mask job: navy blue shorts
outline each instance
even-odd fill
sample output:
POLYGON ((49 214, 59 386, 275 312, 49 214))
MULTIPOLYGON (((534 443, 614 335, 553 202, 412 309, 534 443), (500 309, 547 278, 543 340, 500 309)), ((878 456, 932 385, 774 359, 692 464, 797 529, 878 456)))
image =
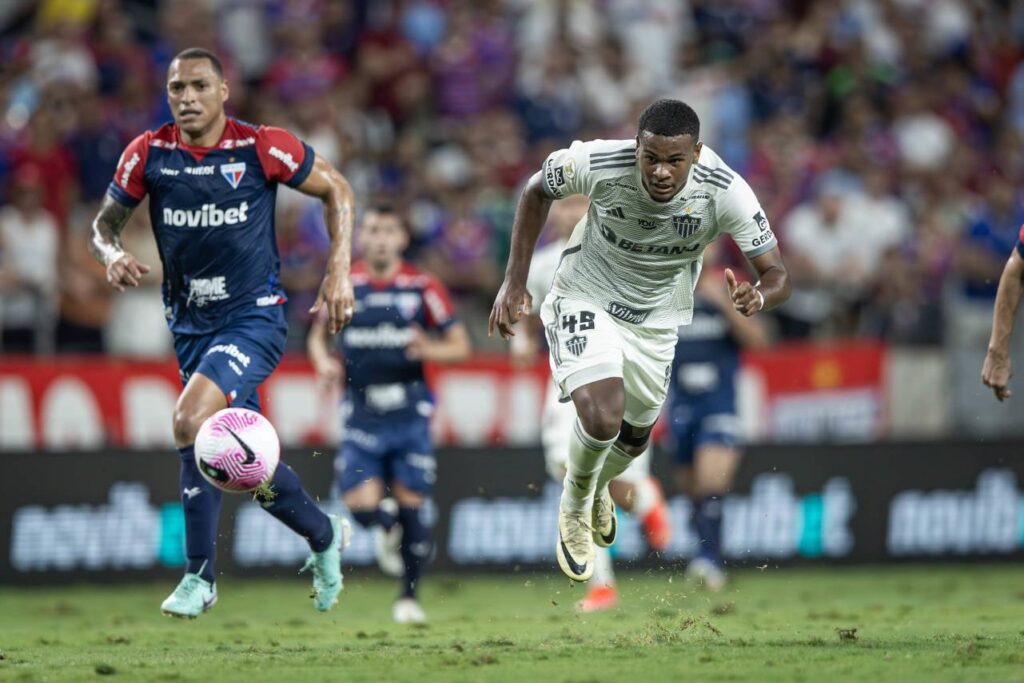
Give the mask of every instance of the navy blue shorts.
POLYGON ((673 403, 670 413, 671 419, 671 429, 676 445, 675 451, 677 464, 686 466, 692 464, 696 451, 701 447, 707 445, 718 445, 728 447, 737 447, 740 442, 740 427, 734 397, 718 397, 714 400, 678 400, 673 403))
POLYGON ((436 464, 429 433, 429 418, 419 418, 409 421, 394 423, 382 423, 381 428, 367 429, 365 425, 346 425, 343 441, 335 461, 335 467, 337 486, 341 493, 346 493, 370 479, 379 478, 387 485, 395 482, 424 495, 429 495, 436 480, 436 464))
POLYGON ((262 314, 233 321, 216 332, 204 335, 175 334, 174 342, 182 382, 185 386, 193 374, 197 372, 209 378, 221 389, 230 405, 260 411, 259 398, 256 389, 275 369, 284 352, 287 329, 281 314, 262 314))

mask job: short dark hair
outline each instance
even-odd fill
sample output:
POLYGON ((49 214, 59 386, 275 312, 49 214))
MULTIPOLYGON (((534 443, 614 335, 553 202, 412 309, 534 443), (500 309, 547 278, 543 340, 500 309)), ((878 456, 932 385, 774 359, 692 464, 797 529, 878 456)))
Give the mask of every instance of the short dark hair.
POLYGON ((219 78, 224 79, 223 65, 217 55, 207 49, 198 47, 192 47, 181 51, 175 56, 173 61, 184 60, 204 59, 209 60, 213 69, 217 74, 219 78))
POLYGON ((653 102, 644 109, 639 118, 638 131, 651 133, 655 135, 671 137, 690 134, 695 140, 699 139, 700 127, 699 119, 695 111, 688 105, 681 101, 672 99, 660 99, 653 102))
POLYGON ((385 217, 395 218, 404 232, 411 236, 412 234, 412 229, 405 217, 398 207, 393 204, 386 201, 372 203, 363 215, 373 213, 385 217))

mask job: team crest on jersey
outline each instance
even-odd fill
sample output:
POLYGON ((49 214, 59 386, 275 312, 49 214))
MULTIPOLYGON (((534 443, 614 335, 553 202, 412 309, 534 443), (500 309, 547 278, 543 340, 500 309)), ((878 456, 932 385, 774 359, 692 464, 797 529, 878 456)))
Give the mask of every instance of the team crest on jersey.
POLYGON ((690 214, 686 214, 678 216, 672 216, 673 225, 679 236, 683 238, 691 237, 701 230, 702 225, 701 217, 690 214))
POLYGON ((579 335, 575 335, 566 341, 566 347, 569 352, 578 357, 582 355, 585 350, 587 343, 587 338, 579 335))
POLYGON ((220 167, 220 171, 223 176, 231 185, 233 189, 237 189, 241 181, 245 174, 246 165, 243 161, 238 163, 222 164, 220 167))
POLYGON ((395 302, 400 313, 405 320, 412 320, 416 315, 420 308, 421 298, 419 294, 413 293, 403 293, 396 296, 395 302))

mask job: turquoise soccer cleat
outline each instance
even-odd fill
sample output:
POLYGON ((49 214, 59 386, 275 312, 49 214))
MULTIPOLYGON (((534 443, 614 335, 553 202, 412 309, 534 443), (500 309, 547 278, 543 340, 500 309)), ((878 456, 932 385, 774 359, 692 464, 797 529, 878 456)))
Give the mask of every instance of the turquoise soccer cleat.
POLYGON ((197 574, 187 573, 169 597, 165 599, 161 605, 161 610, 165 615, 178 618, 194 619, 210 609, 217 601, 216 585, 206 581, 197 574))
POLYGON ((352 532, 350 522, 335 515, 329 515, 334 533, 330 546, 322 552, 315 552, 310 555, 300 572, 312 570, 313 576, 313 594, 314 606, 318 611, 325 612, 338 602, 338 597, 343 587, 343 578, 341 570, 341 551, 350 544, 352 532))

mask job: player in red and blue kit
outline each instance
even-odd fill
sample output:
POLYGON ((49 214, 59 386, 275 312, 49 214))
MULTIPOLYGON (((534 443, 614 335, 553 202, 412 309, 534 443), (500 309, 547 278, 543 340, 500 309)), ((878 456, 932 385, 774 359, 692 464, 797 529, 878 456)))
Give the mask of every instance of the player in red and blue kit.
MULTIPOLYGON (((148 194, 150 217, 163 268, 163 298, 184 387, 173 413, 173 433, 181 458, 180 480, 186 527, 186 568, 182 581, 161 607, 170 616, 197 617, 216 601, 214 558, 221 493, 202 478, 194 461, 194 440, 205 418, 230 405, 259 410, 257 388, 272 371, 283 353, 286 333, 274 223, 277 184, 282 183, 322 200, 331 241, 330 260, 313 311, 324 310, 335 333, 352 317, 354 299, 349 274, 354 198, 348 182, 312 149, 285 130, 247 124, 224 115, 229 92, 218 57, 205 50, 193 48, 178 54, 168 69, 167 95, 174 122, 136 137, 125 150, 93 226, 91 245, 94 255, 106 266, 108 283, 119 291, 134 285, 151 269, 122 248, 120 235, 132 211, 148 194)), ((266 510, 308 540, 312 553, 306 567, 313 569, 314 607, 324 612, 336 602, 341 586, 340 554, 350 534, 343 520, 325 515, 303 488, 295 472, 282 461, 260 503, 266 510)))
POLYGON ((363 258, 354 264, 351 275, 356 301, 354 317, 340 337, 341 364, 332 352, 323 320, 314 322, 308 338, 309 356, 320 377, 332 383, 344 378, 344 440, 336 460, 337 484, 351 513, 360 526, 376 530, 379 563, 385 572, 402 576, 402 594, 393 606, 393 618, 400 623, 424 622, 426 616, 416 598, 418 582, 431 549, 429 531, 421 511, 436 479, 436 465, 428 431, 434 402, 424 377, 424 362, 455 363, 469 357, 471 344, 464 326, 456 320, 446 289, 435 279, 401 260, 409 238, 400 217, 388 207, 378 207, 366 213, 358 236, 363 258), (398 509, 388 509, 385 491, 389 490, 398 509))
POLYGON ((993 309, 993 320, 990 338, 982 369, 982 383, 992 389, 996 398, 1001 402, 1011 397, 1013 392, 1009 387, 1009 382, 1012 375, 1012 360, 1010 354, 1011 339, 1017 313, 1024 290, 1024 225, 1020 225, 1016 244, 1011 250, 1000 277, 993 309))
MULTIPOLYGON (((768 342, 762 323, 738 312, 728 294, 713 283, 722 281, 716 269, 706 268, 696 286, 692 322, 680 327, 673 364, 668 413, 676 454, 676 480, 681 490, 690 497, 692 504, 692 522, 699 544, 697 556, 690 562, 686 573, 713 591, 722 590, 726 580, 721 554, 722 498, 730 490, 740 456, 740 428, 737 404, 736 382, 740 366, 740 348, 762 346, 768 342)), ((726 270, 726 280, 731 290, 737 286, 732 271, 726 270)))

